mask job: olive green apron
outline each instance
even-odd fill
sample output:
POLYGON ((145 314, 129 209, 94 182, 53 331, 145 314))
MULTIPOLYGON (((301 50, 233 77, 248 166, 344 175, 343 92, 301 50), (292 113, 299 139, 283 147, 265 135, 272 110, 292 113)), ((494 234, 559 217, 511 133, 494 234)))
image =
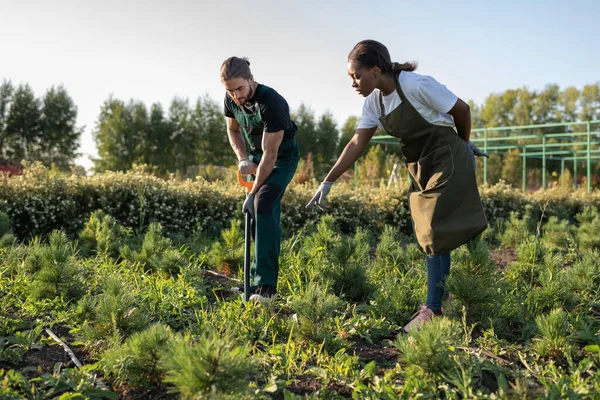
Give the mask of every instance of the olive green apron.
POLYGON ((446 253, 466 243, 487 228, 487 221, 478 191, 474 167, 471 153, 466 142, 459 137, 455 130, 450 127, 434 125, 427 121, 406 98, 400 86, 399 77, 395 80, 396 88, 402 103, 386 116, 385 114, 381 91, 379 95, 381 114, 380 122, 387 133, 400 139, 404 158, 411 180, 408 196, 412 220, 418 243, 427 255, 434 255, 446 253))

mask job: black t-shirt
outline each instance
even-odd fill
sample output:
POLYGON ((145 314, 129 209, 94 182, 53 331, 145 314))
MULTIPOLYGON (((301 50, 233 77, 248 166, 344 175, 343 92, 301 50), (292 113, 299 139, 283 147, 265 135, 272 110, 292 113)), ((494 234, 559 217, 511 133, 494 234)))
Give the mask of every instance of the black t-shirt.
POLYGON ((224 114, 226 117, 235 118, 240 125, 242 133, 245 137, 250 147, 251 151, 260 153, 263 149, 261 147, 263 132, 275 132, 284 131, 284 141, 293 139, 297 131, 297 127, 291 119, 289 111, 289 107, 285 99, 273 89, 259 83, 252 99, 242 106, 237 105, 228 94, 225 95, 224 104, 224 114))

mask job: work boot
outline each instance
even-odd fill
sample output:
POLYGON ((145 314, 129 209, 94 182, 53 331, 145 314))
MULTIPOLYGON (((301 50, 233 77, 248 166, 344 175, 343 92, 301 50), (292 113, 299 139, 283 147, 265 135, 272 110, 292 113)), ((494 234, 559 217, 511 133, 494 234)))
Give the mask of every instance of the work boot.
POLYGON ((277 294, 275 286, 267 285, 260 285, 250 297, 248 301, 258 302, 260 303, 271 302, 275 300, 277 296, 277 294))

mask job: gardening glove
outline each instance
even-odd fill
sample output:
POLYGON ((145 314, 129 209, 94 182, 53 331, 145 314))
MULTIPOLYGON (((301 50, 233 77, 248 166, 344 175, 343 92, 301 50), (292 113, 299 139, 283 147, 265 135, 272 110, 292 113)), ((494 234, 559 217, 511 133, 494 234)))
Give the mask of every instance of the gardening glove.
POLYGON ((320 185, 313 197, 306 206, 307 208, 315 203, 320 209, 325 210, 327 207, 324 202, 326 197, 330 190, 333 182, 327 182, 323 181, 320 185))
POLYGON ((253 219, 255 216, 255 207, 254 203, 255 199, 255 194, 251 193, 249 194, 248 194, 245 201, 243 205, 243 209, 242 210, 244 214, 249 213, 253 219))
POLYGON ((246 156, 239 161, 238 165, 240 172, 244 175, 254 175, 256 174, 257 166, 254 162, 252 162, 248 156, 246 156))
POLYGON ((469 141, 468 144, 469 147, 475 156, 479 157, 483 156, 489 158, 489 153, 483 151, 476 146, 473 142, 469 141))

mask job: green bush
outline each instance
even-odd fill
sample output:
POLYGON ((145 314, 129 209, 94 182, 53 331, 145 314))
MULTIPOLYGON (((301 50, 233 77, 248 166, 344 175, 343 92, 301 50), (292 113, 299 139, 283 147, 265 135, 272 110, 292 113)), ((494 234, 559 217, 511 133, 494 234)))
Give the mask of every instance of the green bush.
POLYGON ((218 270, 236 276, 242 269, 244 258, 244 229, 239 219, 233 219, 230 223, 230 228, 226 229, 221 232, 221 240, 213 243, 209 252, 208 258, 210 266, 218 270))
POLYGON ((136 293, 116 275, 105 279, 102 284, 101 293, 93 297, 84 297, 78 304, 78 317, 84 322, 79 330, 80 335, 90 350, 98 349, 102 350, 120 344, 122 340, 147 327, 149 322, 147 312, 140 307, 140 301, 136 293))
POLYGON ((543 236, 542 241, 547 249, 552 252, 567 252, 574 243, 574 239, 570 231, 570 226, 568 220, 560 220, 554 216, 549 218, 548 222, 543 227, 543 236))
POLYGON ((579 259, 566 272, 574 293, 587 303, 591 301, 594 302, 598 292, 598 287, 600 287, 600 268, 598 268, 600 257, 600 252, 597 250, 584 250, 581 254, 579 259))
MULTIPOLYGON (((214 182, 165 180, 137 171, 98 174, 91 177, 54 175, 37 163, 25 169, 23 176, 0 177, 0 201, 4 201, 3 211, 9 216, 13 233, 20 239, 49 234, 52 230, 61 229, 74 236, 80 232, 93 211, 101 210, 123 226, 140 231, 151 222, 160 222, 166 235, 191 233, 200 230, 217 233, 227 226, 230 220, 239 217, 244 194, 243 189, 233 180, 214 182)), ((353 233, 360 227, 379 235, 386 225, 395 226, 402 234, 413 235, 405 187, 371 187, 367 190, 359 190, 352 184, 335 183, 328 200, 329 208, 327 213, 334 216, 339 229, 344 233, 353 233)), ((533 209, 532 219, 538 222, 542 207, 546 218, 553 216, 570 221, 587 206, 598 209, 600 205, 600 192, 589 194, 580 192, 568 193, 554 190, 527 196, 502 182, 494 186, 482 186, 480 192, 488 220, 492 225, 501 220, 508 220, 512 211, 522 213, 529 204, 533 209)), ((293 184, 288 188, 282 204, 282 226, 287 234, 293 233, 309 222, 316 222, 323 213, 315 207, 305 208, 317 185, 313 182, 304 185, 293 184)))
POLYGON ((600 213, 597 208, 587 207, 580 213, 576 217, 578 224, 576 231, 576 237, 577 243, 580 249, 600 249, 600 213))
POLYGON ((335 317, 340 315, 344 308, 344 302, 335 295, 328 292, 327 288, 314 282, 309 284, 305 292, 297 294, 291 298, 290 303, 291 308, 297 314, 298 324, 297 332, 302 337, 320 343, 324 342, 335 345, 335 317))
POLYGON ((552 309, 549 314, 536 317, 536 323, 539 333, 539 337, 533 339, 533 348, 543 357, 555 358, 561 356, 570 350, 569 344, 571 340, 570 336, 568 320, 568 314, 561 308, 552 309))
POLYGON ((146 387, 159 385, 165 372, 162 362, 163 355, 172 344, 174 336, 170 328, 158 322, 145 330, 134 334, 123 343, 110 349, 103 354, 99 364, 105 375, 112 378, 116 384, 126 383, 134 387, 144 386, 146 387))
POLYGON ((101 210, 97 210, 92 213, 84 228, 79 234, 79 243, 82 255, 87 256, 94 254, 105 255, 116 257, 119 255, 119 249, 131 231, 123 227, 111 216, 106 214, 101 210))
POLYGON ((367 234, 363 229, 358 229, 353 237, 345 236, 337 243, 331 247, 326 249, 328 257, 326 262, 318 264, 317 269, 321 277, 332 289, 337 296, 342 297, 350 301, 358 302, 365 301, 370 295, 374 289, 372 284, 367 276, 367 268, 370 262, 369 257, 370 245, 367 234))
POLYGON ((516 249, 517 261, 510 264, 505 273, 506 278, 511 282, 518 285, 521 284, 527 284, 531 287, 539 282, 539 277, 541 270, 537 267, 543 258, 544 257, 545 249, 540 239, 533 235, 529 235, 525 240, 518 245, 516 249))
POLYGON ((402 247, 398 229, 390 226, 386 226, 381 235, 375 251, 375 259, 376 265, 372 270, 381 270, 385 273, 402 269, 404 270, 404 250, 402 247))
POLYGON ((16 245, 18 241, 16 237, 12 233, 8 233, 0 237, 0 248, 4 248, 9 247, 16 245))
POLYGON ((405 324, 419 307, 425 297, 426 282, 424 274, 409 273, 397 276, 389 276, 379 282, 373 295, 371 303, 373 312, 376 316, 385 318, 399 325, 405 324))
POLYGON ((150 271, 161 272, 172 275, 176 275, 189 264, 185 256, 179 251, 172 247, 172 241, 163 235, 163 228, 161 224, 154 222, 149 225, 147 230, 143 237, 142 242, 137 250, 135 245, 125 245, 120 248, 120 256, 125 260, 133 265, 138 265, 145 271, 150 271))
POLYGON ((29 243, 27 249, 25 258, 23 263, 24 271, 29 274, 34 274, 41 270, 44 265, 43 245, 39 237, 34 237, 29 243))
POLYGON ((5 236, 3 235, 11 233, 11 228, 10 219, 8 215, 6 213, 0 212, 0 237, 5 236))
POLYGON ((536 285, 527 289, 527 308, 533 315, 537 315, 548 312, 553 309, 561 307, 569 308, 575 306, 576 300, 573 290, 573 282, 570 278, 571 276, 565 268, 565 258, 561 253, 555 254, 547 253, 540 264, 535 268, 538 272, 538 277, 536 285))
POLYGON ((446 314, 460 319, 463 309, 466 310, 466 317, 469 324, 478 323, 481 329, 485 329, 502 317, 501 308, 504 299, 501 289, 501 280, 497 268, 491 260, 488 247, 486 242, 475 240, 467 246, 460 248, 452 254, 452 267, 450 275, 446 283, 447 289, 453 295, 446 314))
POLYGON ((526 239, 529 235, 534 233, 535 223, 532 216, 533 212, 533 207, 530 205, 526 205, 524 213, 511 210, 509 220, 500 224, 503 230, 499 237, 500 242, 505 246, 510 247, 515 247, 526 239), (521 214, 523 214, 521 219, 521 214))
POLYGON ((187 399, 212 398, 222 398, 233 395, 242 395, 246 393, 248 386, 248 381, 259 372, 258 360, 252 356, 248 345, 238 343, 231 335, 226 334, 222 335, 212 330, 203 334, 196 340, 192 341, 189 336, 176 339, 165 359, 164 365, 167 371, 164 382, 173 385, 182 398, 187 399))
MULTIPOLYGON (((75 300, 82 296, 85 291, 83 285, 76 255, 75 247, 68 239, 64 232, 56 231, 50 234, 48 241, 48 245, 42 247, 39 253, 40 257, 36 262, 35 268, 41 267, 35 274, 33 278, 33 285, 31 293, 32 298, 39 300, 42 299, 48 299, 62 296, 69 300, 75 300)), ((32 264, 27 264, 27 267, 34 269, 32 264)), ((28 260, 33 263, 31 259, 28 260)))
POLYGON ((460 344, 461 329, 458 323, 443 317, 438 317, 423 325, 420 329, 413 332, 409 335, 401 334, 394 343, 399 350, 403 360, 410 365, 418 367, 426 373, 434 375, 441 374, 449 372, 453 365, 452 355, 454 352, 454 346, 460 344))

